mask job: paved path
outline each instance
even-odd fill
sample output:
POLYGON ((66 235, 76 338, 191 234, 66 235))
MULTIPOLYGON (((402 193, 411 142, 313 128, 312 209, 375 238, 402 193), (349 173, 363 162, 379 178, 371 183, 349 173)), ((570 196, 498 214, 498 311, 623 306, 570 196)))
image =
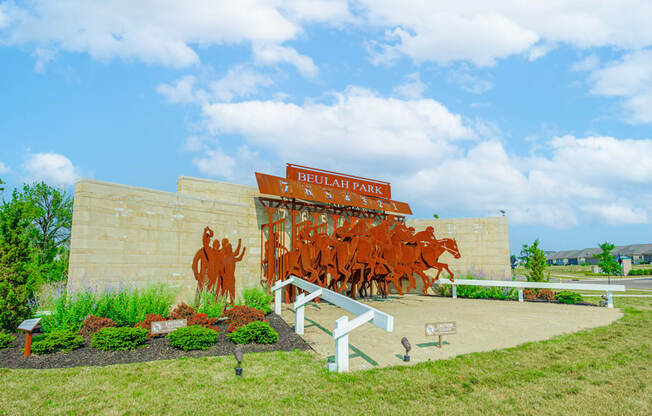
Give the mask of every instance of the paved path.
MULTIPOLYGON (((403 350, 400 341, 405 335, 412 344, 411 361, 408 365, 424 361, 447 358, 466 353, 512 347, 526 342, 547 339, 557 335, 574 332, 582 329, 606 325, 620 318, 623 314, 616 309, 542 303, 448 298, 415 295, 391 296, 389 300, 368 301, 369 305, 395 316, 394 332, 388 333, 371 324, 366 324, 354 330, 349 336, 351 370, 358 370, 407 364, 402 361, 403 350), (437 337, 425 337, 425 323, 438 321, 456 321, 458 334, 444 337, 443 349, 437 347, 437 337)), ((352 315, 335 306, 323 303, 306 305, 305 314, 306 318, 304 338, 324 361, 334 355, 334 343, 331 333, 336 319, 344 315, 352 319, 352 315)), ((293 327, 295 315, 292 310, 284 305, 283 318, 293 327)))

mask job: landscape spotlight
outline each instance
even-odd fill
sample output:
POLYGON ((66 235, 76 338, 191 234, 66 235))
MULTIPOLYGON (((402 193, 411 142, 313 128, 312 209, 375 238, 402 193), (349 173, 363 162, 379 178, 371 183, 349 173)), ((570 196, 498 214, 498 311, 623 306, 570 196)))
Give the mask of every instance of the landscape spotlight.
POLYGON ((234 355, 237 361, 237 366, 235 370, 235 375, 237 376, 241 376, 242 372, 241 363, 243 359, 243 352, 239 345, 234 350, 234 355))
POLYGON ((405 349, 405 351, 406 351, 404 356, 403 359, 404 362, 409 362, 410 360, 409 351, 411 350, 411 346, 410 343, 406 337, 404 337, 401 339, 401 343, 405 349))

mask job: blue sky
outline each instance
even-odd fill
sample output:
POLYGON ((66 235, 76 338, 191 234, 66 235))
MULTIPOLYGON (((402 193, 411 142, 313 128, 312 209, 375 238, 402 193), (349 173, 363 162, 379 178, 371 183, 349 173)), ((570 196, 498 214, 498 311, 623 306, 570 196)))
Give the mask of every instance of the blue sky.
POLYGON ((321 0, 216 2, 103 1, 88 7, 88 1, 0 1, 0 177, 12 186, 37 179, 72 190, 75 179, 82 177, 174 191, 178 175, 187 175, 254 184, 254 170, 283 175, 286 161, 391 181, 395 198, 411 203, 416 217, 495 216, 501 208, 508 212, 512 252, 539 237, 546 249, 584 248, 606 240, 620 244, 652 242, 652 6, 649 1, 589 2, 495 2, 490 9, 483 1, 427 2, 321 0))

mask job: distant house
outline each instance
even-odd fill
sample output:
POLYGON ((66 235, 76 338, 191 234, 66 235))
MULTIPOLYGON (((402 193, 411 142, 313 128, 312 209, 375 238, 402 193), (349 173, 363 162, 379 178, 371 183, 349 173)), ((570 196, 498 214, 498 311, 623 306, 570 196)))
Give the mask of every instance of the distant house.
MULTIPOLYGON (((598 259, 594 256, 601 252, 600 248, 587 248, 580 250, 574 250, 546 252, 547 263, 551 265, 579 265, 584 264, 597 265, 598 259)), ((631 258, 633 264, 647 263, 652 261, 652 244, 633 244, 624 246, 616 246, 612 252, 615 258, 619 261, 625 258, 631 258)))

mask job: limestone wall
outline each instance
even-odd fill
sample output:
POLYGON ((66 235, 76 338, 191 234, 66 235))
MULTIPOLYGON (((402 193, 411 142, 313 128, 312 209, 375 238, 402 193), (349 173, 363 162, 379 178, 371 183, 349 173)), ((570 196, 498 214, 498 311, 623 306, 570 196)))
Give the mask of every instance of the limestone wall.
MULTIPOLYGON (((235 248, 239 237, 247 250, 244 259, 236 267, 236 291, 258 284, 260 277, 260 227, 268 222, 268 216, 259 201, 257 188, 203 179, 180 177, 177 184, 177 193, 173 193, 91 180, 81 180, 76 185, 75 190, 69 278, 70 287, 100 287, 126 285, 143 285, 156 282, 169 282, 179 287, 186 297, 194 293, 196 283, 191 268, 193 256, 201 246, 201 238, 204 227, 208 226, 213 229, 217 238, 228 238, 235 248)), ((429 225, 434 226, 437 237, 451 237, 457 240, 463 258, 457 260, 445 253, 440 260, 449 264, 455 273, 461 275, 483 273, 486 277, 503 278, 510 276, 508 234, 506 217, 493 218, 467 218, 432 220, 408 220, 408 224, 420 230, 429 225)), ((286 231, 290 229, 289 213, 279 210, 274 219, 286 217, 286 231)), ((311 218, 306 212, 297 222, 311 218)), ((328 219, 322 216, 322 223, 328 219)))
POLYGON ((510 278, 511 274, 508 229, 507 217, 485 217, 481 218, 422 219, 406 220, 407 225, 414 227, 417 232, 423 230, 428 226, 433 226, 436 238, 452 238, 456 240, 461 256, 458 260, 451 255, 445 252, 440 258, 440 262, 447 263, 457 278, 469 275, 490 279, 503 279, 510 278))

